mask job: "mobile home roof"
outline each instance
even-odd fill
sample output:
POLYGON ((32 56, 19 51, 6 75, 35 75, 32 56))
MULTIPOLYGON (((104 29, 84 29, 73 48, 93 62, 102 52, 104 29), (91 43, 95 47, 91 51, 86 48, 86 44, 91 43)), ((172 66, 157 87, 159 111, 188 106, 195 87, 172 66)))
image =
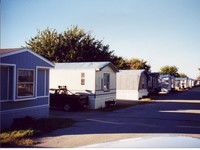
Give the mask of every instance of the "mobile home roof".
POLYGON ((160 74, 159 77, 162 78, 172 77, 174 77, 169 74, 160 74))
POLYGON ((120 73, 126 74, 130 74, 141 75, 142 72, 145 72, 145 70, 119 70, 120 73))
POLYGON ((118 72, 118 69, 110 62, 74 62, 70 63, 55 63, 55 69, 89 69, 87 70, 91 69, 94 69, 98 71, 106 67, 106 66, 110 66, 113 70, 113 71, 118 72))
POLYGON ((0 58, 6 57, 9 56, 14 55, 25 52, 28 52, 39 58, 47 63, 53 67, 54 67, 54 64, 45 58, 31 50, 26 48, 12 48, 8 49, 0 49, 0 58))

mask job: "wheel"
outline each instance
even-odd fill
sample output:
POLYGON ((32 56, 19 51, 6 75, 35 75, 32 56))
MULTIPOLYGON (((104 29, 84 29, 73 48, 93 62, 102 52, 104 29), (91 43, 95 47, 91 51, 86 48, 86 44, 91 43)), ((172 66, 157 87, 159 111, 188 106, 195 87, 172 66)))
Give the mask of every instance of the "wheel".
POLYGON ((69 111, 71 108, 69 104, 65 104, 64 109, 65 111, 69 111))

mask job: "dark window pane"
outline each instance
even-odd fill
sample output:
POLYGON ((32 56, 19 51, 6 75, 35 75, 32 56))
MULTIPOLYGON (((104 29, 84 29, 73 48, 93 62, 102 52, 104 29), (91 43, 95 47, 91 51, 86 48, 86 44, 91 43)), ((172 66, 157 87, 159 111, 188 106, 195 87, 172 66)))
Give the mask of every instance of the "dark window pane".
POLYGON ((27 84, 19 83, 18 86, 18 96, 33 96, 33 84, 27 84))
POLYGON ((33 70, 19 70, 18 78, 18 82, 33 82, 33 70))
POLYGON ((32 70, 18 70, 18 86, 17 88, 18 92, 18 96, 32 96, 34 95, 33 90, 34 92, 34 83, 33 85, 34 77, 34 71, 32 70))

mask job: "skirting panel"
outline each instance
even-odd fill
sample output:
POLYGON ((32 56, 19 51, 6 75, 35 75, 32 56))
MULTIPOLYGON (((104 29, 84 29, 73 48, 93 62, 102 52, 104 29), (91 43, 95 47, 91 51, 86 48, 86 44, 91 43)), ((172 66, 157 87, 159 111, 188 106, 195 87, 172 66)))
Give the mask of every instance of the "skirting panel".
POLYGON ((1 112, 1 129, 4 129, 10 127, 13 122, 14 119, 17 118, 22 118, 28 116, 35 118, 39 118, 48 117, 49 115, 49 106, 47 105, 42 105, 44 106, 33 107, 25 108, 16 110, 12 110, 5 112, 1 112))

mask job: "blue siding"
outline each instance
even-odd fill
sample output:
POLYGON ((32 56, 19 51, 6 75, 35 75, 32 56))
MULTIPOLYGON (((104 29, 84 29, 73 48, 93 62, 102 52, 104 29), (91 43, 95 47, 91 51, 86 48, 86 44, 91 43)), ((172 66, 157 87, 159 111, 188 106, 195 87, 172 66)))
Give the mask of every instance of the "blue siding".
POLYGON ((16 64, 17 68, 24 68, 31 69, 35 69, 36 66, 51 67, 52 67, 51 65, 39 58, 29 52, 24 52, 17 54, 8 56, 6 57, 1 58, 1 62, 3 63, 16 64))
POLYGON ((15 101, 10 101, 1 103, 1 111, 14 109, 18 109, 22 108, 31 107, 43 105, 47 105, 48 103, 48 99, 47 97, 43 97, 41 98, 33 99, 33 100, 17 101, 13 102, 15 101))
MULTIPOLYGON (((8 56, 1 58, 1 63, 12 64, 16 64, 16 85, 17 87, 17 83, 18 77, 17 78, 18 73, 18 69, 33 69, 34 71, 34 82, 35 80, 34 86, 34 96, 36 96, 36 91, 37 90, 36 85, 35 83, 37 82, 36 79, 36 68, 37 66, 46 67, 52 67, 52 66, 43 60, 38 57, 37 57, 31 53, 27 51, 25 52, 24 52, 13 55, 8 56)), ((41 80, 37 83, 39 83, 39 86, 37 86, 41 89, 38 91, 37 92, 40 92, 37 95, 40 96, 42 96, 41 92, 42 93, 44 93, 44 85, 43 84, 45 83, 43 74, 39 73, 38 78, 38 80, 41 80), (43 91, 41 91, 42 89, 43 87, 43 91)), ((46 83, 49 84, 49 79, 46 83)), ((15 97, 17 97, 17 90, 16 93, 15 97)), ((24 99, 23 97, 21 98, 16 98, 19 99, 24 99)), ((12 90, 8 91, 11 92, 11 91, 12 90)), ((44 94, 43 95, 44 96, 44 94)))
POLYGON ((9 94, 9 98, 10 100, 13 99, 13 93, 14 87, 13 89, 14 84, 13 86, 14 82, 13 84, 14 76, 13 77, 14 73, 14 68, 13 67, 9 67, 9 92, 8 90, 9 94))
POLYGON ((47 69, 38 69, 37 85, 37 96, 47 96, 49 93, 49 70, 47 69))
POLYGON ((39 69, 35 67, 52 67, 51 64, 50 64, 38 57, 27 51, 28 52, 24 52, 4 57, 1 58, 1 63, 10 64, 15 64, 16 68, 16 73, 14 76, 14 67, 12 66, 6 66, 0 65, 1 67, 0 74, 1 72, 0 81, 1 79, 0 90, 0 100, 9 100, 7 99, 12 100, 14 91, 13 90, 15 86, 16 88, 15 94, 16 92, 15 99, 16 101, 3 101, 3 102, 0 101, 0 105, 1 117, 4 118, 1 124, 2 126, 5 122, 5 127, 12 123, 12 119, 15 118, 15 112, 16 112, 22 116, 24 115, 31 114, 36 114, 39 116, 43 116, 47 114, 48 114, 48 109, 49 99, 48 95, 49 91, 49 69, 39 69), (24 97, 21 98, 24 100, 19 101, 16 100, 21 100, 17 97, 17 89, 18 73, 18 69, 29 69, 34 70, 34 97, 29 97, 28 100, 24 97), (17 82, 13 83, 14 79, 14 77, 16 77, 15 81, 17 82), (38 115, 37 110, 40 111, 38 115), (40 114, 41 112, 45 114, 40 114), (36 89, 37 91, 37 96, 36 93, 36 89), (33 110, 30 112, 28 111, 33 110), (10 118, 7 117, 10 116, 10 118), (36 97, 39 96, 41 97, 36 97), (32 111, 35 110, 37 111, 32 111))
POLYGON ((50 82, 49 77, 49 70, 46 70, 46 94, 49 95, 49 80, 50 82))
POLYGON ((4 66, 0 66, 0 74, 1 72, 0 79, 0 83, 1 81, 0 88, 0 100, 11 100, 13 97, 12 93, 13 95, 13 67, 4 66))
POLYGON ((45 70, 43 69, 38 69, 37 85, 37 96, 44 96, 45 94, 45 70))

